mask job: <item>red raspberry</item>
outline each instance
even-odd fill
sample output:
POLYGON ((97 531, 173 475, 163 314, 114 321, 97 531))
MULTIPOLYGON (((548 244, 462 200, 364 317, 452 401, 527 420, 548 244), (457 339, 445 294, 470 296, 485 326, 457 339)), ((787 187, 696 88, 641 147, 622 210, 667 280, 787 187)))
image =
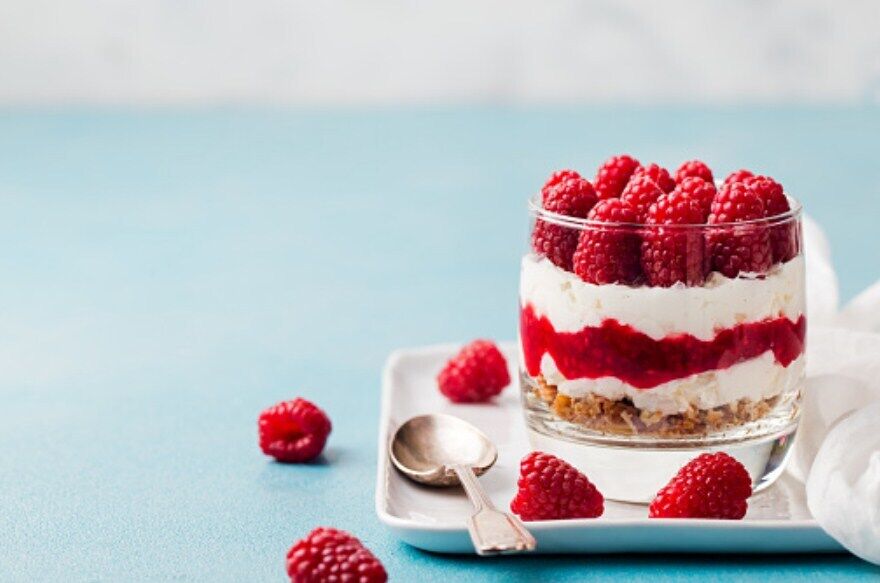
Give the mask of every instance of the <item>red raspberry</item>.
POLYGON ((623 154, 611 157, 607 160, 599 167, 594 183, 595 187, 600 199, 614 198, 619 197, 630 178, 633 173, 639 165, 638 161, 629 155, 623 154))
POLYGON ((619 199, 629 204, 636 212, 638 222, 645 222, 650 206, 664 193, 654 180, 645 175, 634 174, 624 189, 619 199))
POLYGON ((740 169, 729 174, 724 180, 723 185, 731 184, 745 181, 745 179, 753 177, 754 175, 751 171, 744 169, 740 169))
POLYGON ((713 224, 730 223, 754 220, 764 218, 765 214, 765 205, 755 190, 743 183, 733 183, 735 184, 724 185, 717 193, 711 206, 710 220, 713 224))
POLYGON ((506 360, 495 344, 488 340, 475 340, 461 349, 455 356, 450 359, 438 375, 437 380, 441 393, 454 402, 483 402, 500 393, 511 381, 506 360))
POLYGON ((545 196, 546 191, 552 187, 564 181, 571 179, 581 179, 582 177, 577 171, 569 169, 561 169, 563 170, 558 170, 552 173, 542 188, 542 197, 545 196))
POLYGON ((646 166, 639 166, 634 172, 630 180, 631 181, 640 176, 646 176, 650 178, 659 186, 664 193, 671 192, 675 185, 675 181, 670 175, 667 169, 655 163, 651 163, 646 166))
POLYGON ((714 184, 714 178, 711 169, 703 162, 699 160, 692 160, 683 163, 677 170, 675 174, 675 180, 677 184, 682 182, 686 177, 697 177, 701 178, 707 182, 714 184))
POLYGON ((360 583, 385 583, 388 579, 386 571, 380 561, 355 537, 345 531, 326 527, 318 527, 293 545, 287 553, 287 572, 292 583, 320 583, 349 581, 360 583))
POLYGON ((324 412, 314 404, 302 398, 297 398, 293 400, 281 402, 263 411, 258 418, 259 444, 263 452, 281 462, 293 463, 306 462, 316 458, 322 451, 332 428, 331 421, 324 412))
MULTIPOLYGON (((707 245, 711 259, 712 268, 729 277, 736 277, 740 272, 764 273, 772 266, 772 253, 768 228, 761 223, 738 226, 729 226, 712 229, 707 236, 707 245)), ((765 212, 764 204, 758 194, 743 183, 735 183, 722 187, 715 197, 709 218, 709 224, 736 223, 763 219, 765 212)))
POLYGON ((595 518, 601 516, 604 510, 604 499, 602 495, 584 474, 566 462, 552 455, 540 452, 531 452, 521 462, 517 493, 509 506, 512 511, 525 521, 583 518, 595 518))
MULTIPOLYGON (((775 217, 787 213, 790 209, 790 205, 781 184, 769 177, 763 176, 753 176, 743 180, 744 184, 757 193, 764 205, 766 218, 775 217)), ((770 236, 774 262, 785 262, 793 258, 798 253, 797 231, 795 222, 792 221, 770 227, 770 236)))
POLYGON ((701 178, 697 177, 685 177, 676 187, 676 189, 686 194, 688 198, 698 201, 702 210, 702 222, 705 222, 708 218, 713 200, 716 194, 716 189, 713 183, 707 182, 701 178))
POLYGON ((645 228, 644 239, 641 246, 641 261, 644 272, 650 285, 668 287, 678 282, 691 286, 701 285, 705 277, 705 256, 703 236, 699 229, 680 228, 680 225, 699 224, 705 222, 701 202, 691 197, 690 193, 677 188, 670 193, 662 196, 649 209, 647 224, 657 226, 645 228))
POLYGON ((548 188, 542 189, 542 206, 546 211, 577 218, 585 218, 597 201, 597 196, 592 183, 582 178, 565 178, 548 188))
MULTIPOLYGON (((547 211, 578 218, 585 218, 598 199, 591 183, 570 170, 562 170, 553 174, 542 190, 542 207, 547 211)), ((545 256, 556 265, 568 271, 572 270, 572 256, 577 246, 578 229, 537 219, 532 235, 532 247, 539 254, 545 256)))
POLYGON ((649 518, 697 518, 742 519, 747 511, 747 500, 752 494, 751 478, 741 462, 722 452, 711 454, 702 454, 685 465, 669 483, 656 496, 649 507, 649 518))
POLYGON ((535 223, 532 235, 532 247, 537 254, 547 257, 552 263, 567 271, 572 271, 572 258, 577 246, 578 232, 575 228, 554 224, 538 219, 535 223))
MULTIPOLYGON (((641 277, 639 245, 640 239, 633 226, 610 226, 606 228, 596 225, 592 225, 581 231, 576 252, 573 257, 574 271, 584 281, 599 284, 618 283, 633 284, 641 277)), ((593 221, 612 223, 638 223, 638 217, 635 210, 626 202, 619 199, 606 199, 600 201, 591 211, 587 218, 593 221)))
POLYGON ((755 176, 749 177, 741 181, 750 189, 756 193, 763 203, 766 217, 771 217, 783 214, 790 210, 790 206, 784 192, 783 186, 770 177, 760 176, 755 176))

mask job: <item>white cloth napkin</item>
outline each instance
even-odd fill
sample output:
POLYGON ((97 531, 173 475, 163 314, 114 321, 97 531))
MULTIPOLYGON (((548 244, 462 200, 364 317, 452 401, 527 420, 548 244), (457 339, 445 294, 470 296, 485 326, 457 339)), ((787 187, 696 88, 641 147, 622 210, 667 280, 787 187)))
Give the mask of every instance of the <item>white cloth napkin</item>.
POLYGON ((838 288, 827 239, 819 226, 807 216, 804 223, 807 281, 807 377, 800 424, 788 471, 806 484, 808 506, 819 524, 853 554, 880 565, 880 281, 868 288, 841 310, 838 305, 838 288))

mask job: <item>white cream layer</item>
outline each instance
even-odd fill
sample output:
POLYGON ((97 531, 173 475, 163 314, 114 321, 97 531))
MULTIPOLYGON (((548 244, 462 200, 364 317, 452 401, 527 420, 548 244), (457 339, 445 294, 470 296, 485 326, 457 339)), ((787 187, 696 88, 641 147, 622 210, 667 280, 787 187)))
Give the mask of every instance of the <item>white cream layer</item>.
MULTIPOLYGON (((537 314, 547 317, 557 331, 575 332, 611 318, 631 326, 657 340, 675 333, 688 333, 703 340, 711 340, 718 330, 744 323, 784 316, 795 322, 805 311, 804 286, 804 259, 800 256, 776 268, 762 279, 742 277, 732 279, 714 272, 703 287, 688 287, 680 284, 667 288, 643 286, 599 285, 588 283, 533 253, 523 257, 520 292, 522 305, 530 304, 537 314)), ((567 380, 559 372, 551 356, 545 354, 541 363, 541 374, 562 393, 576 398, 592 393, 614 400, 629 398, 637 408, 669 414, 685 412, 691 404, 703 410, 730 404, 745 398, 756 401, 777 395, 796 386, 802 379, 804 364, 803 355, 786 367, 778 364, 770 350, 758 357, 722 370, 711 371, 668 382, 649 389, 639 389, 613 377, 567 380)))
POLYGON ((804 367, 804 358, 802 354, 786 368, 777 363, 771 350, 760 356, 724 369, 705 372, 668 382, 649 389, 636 388, 614 377, 591 379, 566 380, 558 370, 551 356, 545 354, 541 363, 541 373, 549 384, 556 385, 560 393, 577 399, 591 393, 616 401, 627 397, 639 409, 660 412, 667 415, 684 412, 692 405, 699 409, 709 409, 733 403, 746 398, 754 402, 774 396, 795 388, 802 378, 804 367))
POLYGON ((703 340, 711 340, 718 329, 730 328, 737 324, 784 316, 795 322, 805 312, 803 255, 773 269, 762 279, 744 277, 732 278, 713 272, 702 287, 689 287, 679 283, 669 288, 647 286, 633 287, 616 284, 600 285, 584 282, 574 274, 561 269, 545 258, 529 253, 522 259, 520 297, 522 305, 530 304, 538 315, 546 316, 558 332, 576 332, 587 326, 599 326, 603 320, 611 318, 630 325, 654 339, 660 339, 670 334, 685 332, 703 340))

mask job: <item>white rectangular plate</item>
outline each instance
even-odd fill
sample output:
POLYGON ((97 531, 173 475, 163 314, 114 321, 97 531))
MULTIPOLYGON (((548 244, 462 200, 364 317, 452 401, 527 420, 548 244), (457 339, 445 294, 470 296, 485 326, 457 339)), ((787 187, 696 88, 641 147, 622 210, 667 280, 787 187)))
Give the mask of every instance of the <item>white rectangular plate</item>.
MULTIPOLYGON (((516 381, 490 404, 452 404, 438 392, 435 376, 458 347, 453 344, 395 351, 389 358, 384 369, 379 439, 376 508, 380 520, 405 542, 421 549, 444 553, 473 553, 465 523, 472 510, 469 501, 460 488, 438 489, 416 485, 400 475, 390 463, 387 452, 388 441, 396 428, 412 416, 437 412, 455 415, 480 428, 498 447, 499 457, 495 466, 480 479, 497 506, 506 510, 515 492, 519 460, 530 451, 516 381)), ((762 553, 842 551, 840 545, 824 532, 811 517, 807 508, 802 484, 787 474, 769 489, 750 499, 748 515, 742 521, 647 519, 647 506, 606 501, 605 513, 601 518, 526 523, 538 542, 538 553, 688 552, 762 553)), ((511 366, 511 378, 516 379, 516 349, 511 343, 502 346, 511 366)))

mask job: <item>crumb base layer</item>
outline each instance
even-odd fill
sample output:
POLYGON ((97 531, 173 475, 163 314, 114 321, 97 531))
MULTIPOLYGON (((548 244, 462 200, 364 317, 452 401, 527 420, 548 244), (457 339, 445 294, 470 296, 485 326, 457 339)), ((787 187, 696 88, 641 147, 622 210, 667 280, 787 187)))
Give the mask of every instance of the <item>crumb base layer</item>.
POLYGON ((520 371, 521 398, 527 419, 540 418, 542 424, 566 439, 586 439, 604 443, 610 446, 689 447, 693 445, 717 445, 761 437, 789 433, 797 424, 800 414, 801 383, 784 393, 756 402, 746 400, 712 409, 693 409, 681 414, 669 415, 638 409, 628 400, 614 401, 595 395, 573 398, 560 393, 540 376, 532 377, 524 371, 520 371))
POLYGON ((545 382, 543 376, 538 376, 531 389, 533 396, 544 402, 553 413, 563 420, 604 433, 625 436, 630 435, 649 434, 661 437, 672 437, 704 435, 743 425, 764 418, 781 399, 777 396, 754 402, 746 398, 732 404, 705 410, 692 406, 681 414, 665 415, 659 412, 641 410, 625 399, 616 401, 594 394, 588 394, 582 397, 573 397, 559 393, 556 387, 545 382))

